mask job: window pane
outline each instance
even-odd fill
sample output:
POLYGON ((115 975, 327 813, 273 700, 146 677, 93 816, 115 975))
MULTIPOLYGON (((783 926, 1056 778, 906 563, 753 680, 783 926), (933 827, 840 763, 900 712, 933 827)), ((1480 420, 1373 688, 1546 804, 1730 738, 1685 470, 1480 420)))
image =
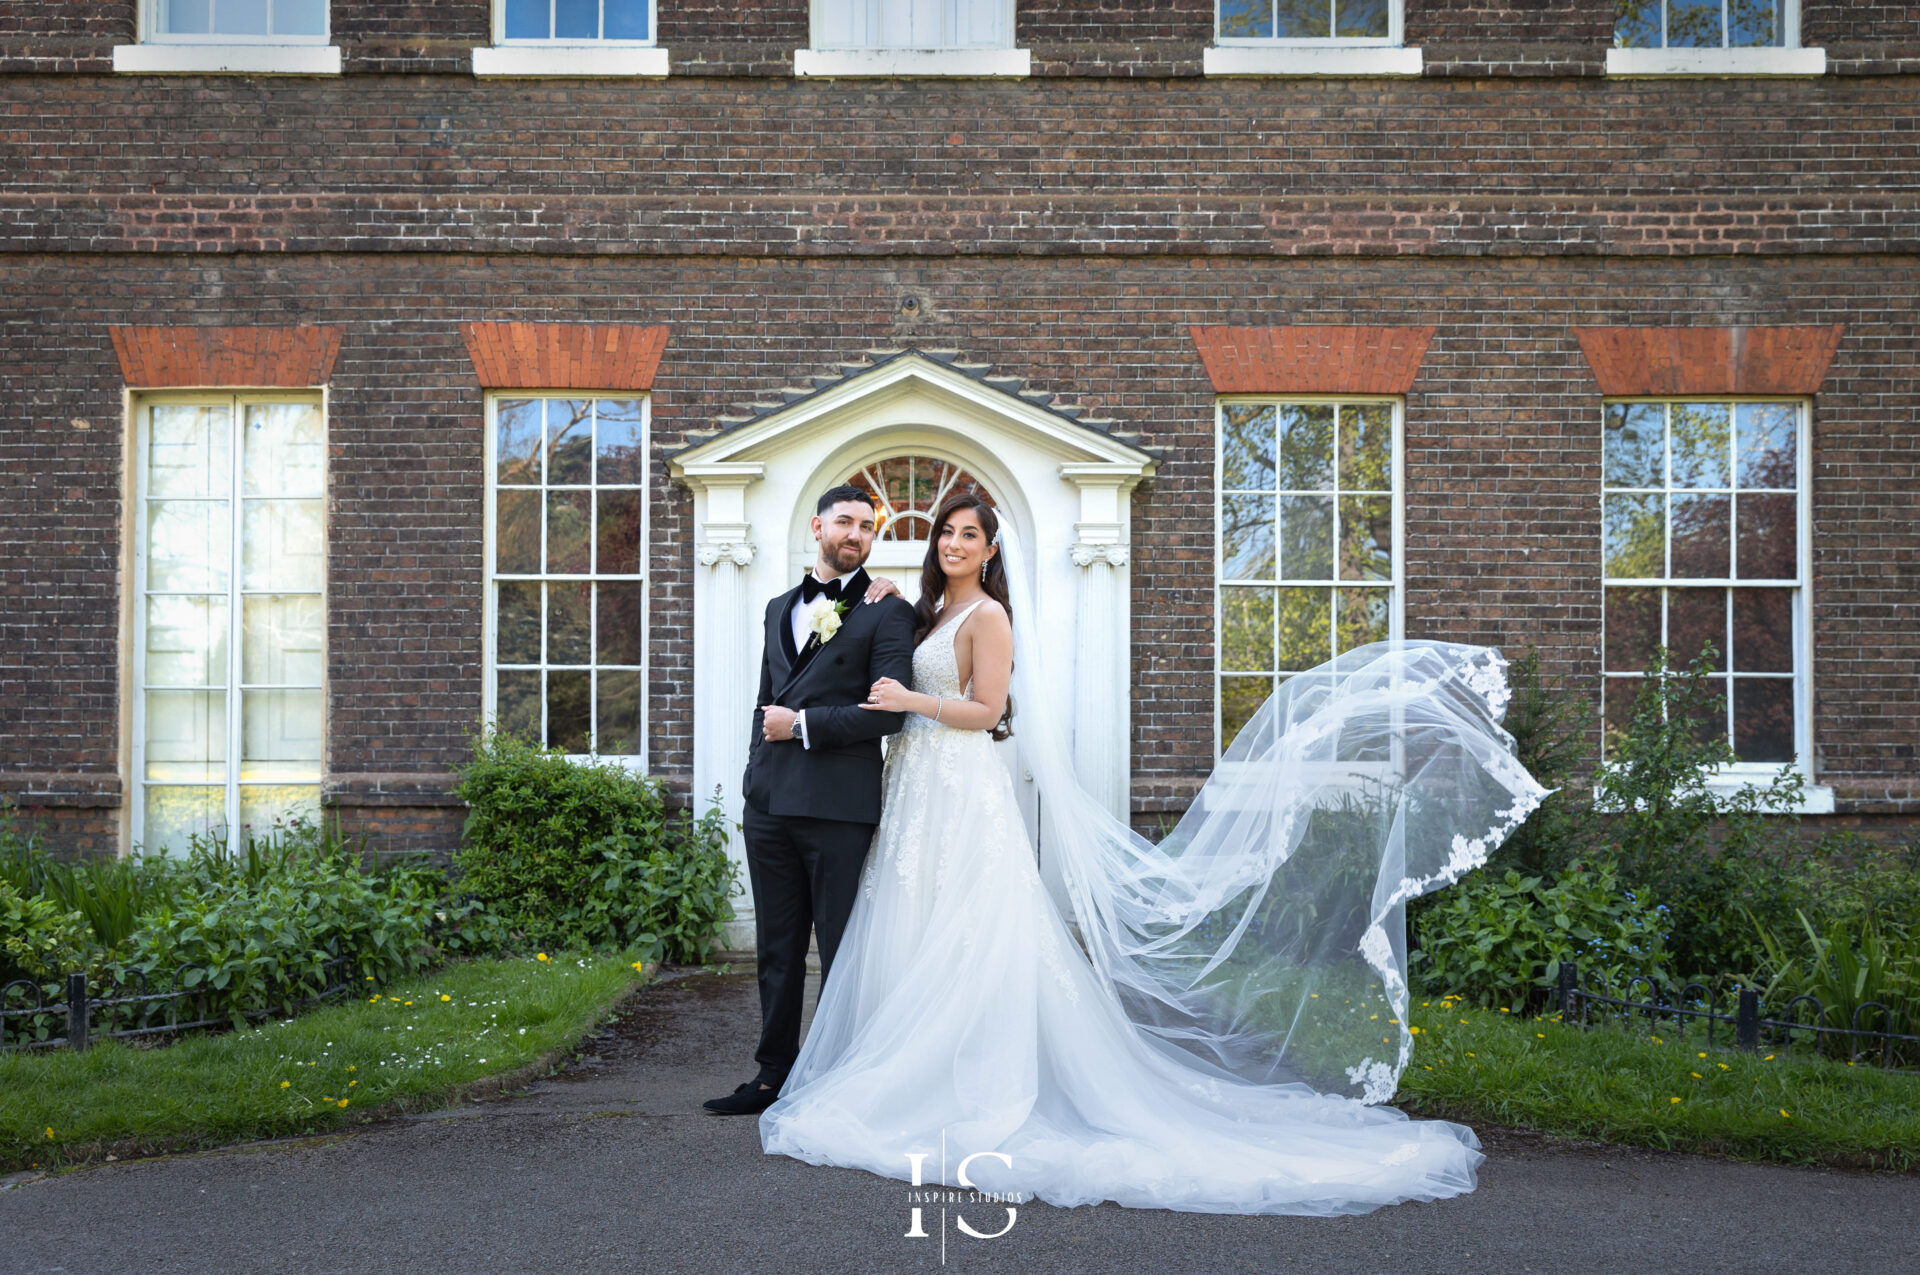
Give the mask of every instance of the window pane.
POLYGON ((644 40, 650 38, 649 27, 649 0, 604 0, 604 38, 620 40, 644 40))
POLYGON ((320 410, 313 404, 253 404, 246 407, 243 447, 243 483, 245 495, 324 497, 324 440, 320 410))
POLYGON ((242 587, 247 590, 302 591, 320 592, 325 584, 322 500, 250 499, 243 502, 243 552, 242 587))
POLYGON ((496 640, 496 661, 501 664, 539 664, 541 654, 541 584, 531 581, 504 581, 497 584, 496 640))
POLYGON ((499 400, 496 407, 497 455, 496 482, 503 485, 538 485, 541 480, 539 455, 542 435, 542 412, 539 400, 499 400))
POLYGON ((1728 15, 1730 23, 1729 44, 1733 47, 1778 47, 1784 43, 1784 24, 1780 0, 1728 0, 1728 15))
POLYGON ((1386 38, 1389 33, 1389 18, 1387 0, 1338 0, 1336 8, 1337 19, 1336 34, 1343 37, 1386 38))
POLYGON ((598 675, 598 699, 596 707, 596 751, 603 755, 640 755, 641 676, 638 671, 603 670, 598 675))
POLYGON ((221 691, 149 691, 145 693, 145 780, 224 783, 227 748, 226 695, 221 691))
POLYGON ((1280 671, 1296 672, 1308 669, 1331 660, 1332 588, 1284 588, 1276 591, 1278 636, 1279 640, 1278 663, 1280 671))
POLYGON ((1272 0, 1218 0, 1218 36, 1226 38, 1267 38, 1273 36, 1272 0))
POLYGON ((1320 496, 1283 496, 1279 498, 1281 546, 1280 569, 1282 578, 1301 580, 1333 579, 1333 498, 1320 496))
POLYGON ((568 753, 581 754, 590 751, 591 701, 591 673, 582 671, 555 671, 547 673, 547 743, 568 753))
POLYGON ((1609 672, 1639 672, 1647 667, 1661 641, 1661 591, 1656 588, 1611 588, 1604 591, 1604 667, 1609 672))
POLYGON ((1742 493, 1736 497, 1738 518, 1738 564, 1740 577, 1747 579, 1792 579, 1797 577, 1797 520, 1796 497, 1788 495, 1761 495, 1742 493))
POLYGON ((316 36, 326 34, 326 0, 273 0, 273 29, 275 34, 316 36))
POLYGON ((588 484, 591 480, 592 448, 591 404, 588 400, 545 400, 548 454, 546 482, 550 485, 588 484))
POLYGON ((637 489, 597 491, 597 559, 595 569, 598 574, 638 574, 640 570, 640 516, 642 492, 637 489))
POLYGON ((1709 667, 1717 672, 1727 669, 1727 589, 1676 588, 1667 590, 1669 666, 1677 671, 1687 669, 1708 642, 1715 650, 1709 667))
POLYGON ((1607 495, 1603 503, 1603 552, 1604 576, 1615 579, 1664 577, 1664 531, 1665 497, 1658 495, 1607 495))
POLYGON ((1739 404, 1736 413, 1740 487, 1789 491, 1795 490, 1797 411, 1792 404, 1749 404, 1739 404))
POLYGON ((268 18, 268 0, 213 0, 213 32, 225 35, 264 35, 269 33, 268 18))
POLYGON ((249 684, 321 685, 323 678, 324 623, 322 598, 316 594, 279 596, 247 596, 242 601, 242 680, 249 684))
POLYGON ((598 0, 554 0, 555 39, 597 39, 599 35, 599 25, 598 0))
POLYGON ((1270 589, 1241 587, 1223 587, 1221 591, 1220 658, 1222 671, 1268 672, 1275 668, 1275 630, 1274 591, 1270 589))
POLYGON ((1730 575, 1729 532, 1731 497, 1727 495, 1691 495, 1675 494, 1672 498, 1673 517, 1671 562, 1672 575, 1678 578, 1725 578, 1730 575))
POLYGON ((1333 442, 1335 409, 1329 405, 1283 406, 1277 411, 1280 454, 1278 485, 1281 491, 1325 491, 1333 488, 1333 442))
POLYGON ((226 501, 199 501, 156 500, 148 502, 148 542, 147 589, 160 592, 225 592, 229 586, 231 527, 229 507, 226 501))
POLYGON ((227 679, 228 606, 226 597, 158 596, 147 599, 145 681, 151 685, 224 687, 227 679))
POLYGON ((590 603, 592 586, 587 582, 547 583, 546 660, 547 664, 584 665, 591 663, 590 603))
POLYGON ((1603 751, 1609 757, 1615 754, 1622 739, 1628 734, 1636 699, 1644 688, 1645 678, 1603 678, 1603 751))
POLYGON ((496 571, 502 574, 536 574, 540 571, 541 549, 541 492, 531 489, 509 490, 497 490, 496 571))
POLYGON ((149 853, 185 853, 190 836, 206 837, 225 824, 225 786, 151 786, 146 789, 145 797, 143 850, 149 853))
POLYGON ((601 484, 638 484, 644 481, 646 460, 641 405, 638 400, 602 400, 596 403, 596 481, 601 484))
POLYGON ((1274 408, 1268 406, 1252 407, 1237 405, 1223 409, 1221 486, 1225 491, 1238 489, 1272 491, 1275 485, 1275 460, 1276 428, 1274 408))
POLYGON ((1392 575, 1392 501, 1390 496, 1366 496, 1362 497, 1343 497, 1340 502, 1341 542, 1340 577, 1344 579, 1390 580, 1392 575))
POLYGON ((1260 495, 1230 495, 1223 497, 1221 574, 1223 579, 1273 579, 1275 567, 1274 539, 1275 497, 1260 495))
POLYGON ((1728 680, 1724 675, 1705 678, 1705 703, 1698 718, 1691 723, 1690 735, 1696 743, 1706 743, 1717 739, 1723 741, 1728 739, 1728 680))
POLYGON ((1794 760, 1794 734, 1793 683, 1790 678, 1735 678, 1734 683, 1733 726, 1733 745, 1739 761, 1746 762, 1788 763, 1794 760))
POLYGON ((1793 672, 1792 603, 1790 591, 1785 589, 1747 589, 1732 590, 1733 668, 1739 672, 1793 672))
POLYGON ((1613 488, 1663 488, 1665 484, 1665 410, 1662 404, 1616 404, 1605 407, 1603 430, 1603 485, 1613 488))
POLYGON ((589 534, 591 515, 591 492, 584 490, 550 491, 546 493, 547 522, 546 571, 552 574, 586 574, 589 570, 589 534))
POLYGON ((1683 404, 1672 406, 1672 487, 1676 489, 1725 489, 1731 486, 1730 441, 1730 410, 1723 404, 1683 404))
POLYGON ((1722 48, 1721 0, 1668 0, 1667 46, 1674 48, 1722 48))
POLYGON ((212 0, 159 0, 158 31, 163 34, 205 34, 210 32, 210 9, 212 0))
POLYGON ((319 782, 322 751, 322 692, 318 690, 251 690, 242 692, 242 757, 238 776, 242 782, 319 782))
POLYGON ((275 822, 286 822, 300 816, 317 823, 320 813, 320 787, 316 784, 244 784, 239 787, 240 823, 258 835, 264 834, 275 822))
POLYGON ((1275 36, 1285 39, 1327 38, 1330 33, 1331 7, 1329 0, 1276 0, 1275 36))
POLYGON ((602 583, 595 586, 598 600, 596 662, 605 665, 637 665, 641 663, 643 628, 643 583, 602 583))
POLYGON ((147 494, 151 497, 225 497, 229 491, 229 415, 226 407, 194 405, 162 405, 151 408, 148 450, 147 494))
POLYGON ((1337 619, 1335 634, 1338 654, 1371 643, 1389 639, 1389 591, 1384 589, 1364 589, 1344 588, 1336 591, 1337 619))
POLYGON ((1369 491, 1390 492, 1391 486, 1392 408, 1384 403, 1365 406, 1344 406, 1339 411, 1339 454, 1338 477, 1340 489, 1350 492, 1369 491))
POLYGON ((1615 26, 1615 46, 1625 48, 1653 48, 1661 45, 1661 0, 1615 0, 1616 19, 1615 26))
POLYGON ((532 741, 541 741, 541 690, 543 674, 537 671, 502 670, 496 674, 496 725, 499 730, 532 741))
POLYGON ((545 39, 550 37, 549 22, 549 0, 505 0, 504 9, 505 37, 509 39, 545 39))
POLYGON ((1221 678, 1221 738, 1223 751, 1230 744, 1246 723, 1272 693, 1273 678, 1233 676, 1221 678))

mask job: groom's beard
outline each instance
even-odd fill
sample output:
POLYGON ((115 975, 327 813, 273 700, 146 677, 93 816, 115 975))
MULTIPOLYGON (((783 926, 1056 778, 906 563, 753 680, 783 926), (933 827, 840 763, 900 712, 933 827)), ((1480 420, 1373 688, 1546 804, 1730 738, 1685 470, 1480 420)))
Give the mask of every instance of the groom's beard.
POLYGON ((847 575, 860 568, 869 556, 871 542, 864 548, 854 541, 848 540, 825 550, 824 556, 838 574, 847 575))

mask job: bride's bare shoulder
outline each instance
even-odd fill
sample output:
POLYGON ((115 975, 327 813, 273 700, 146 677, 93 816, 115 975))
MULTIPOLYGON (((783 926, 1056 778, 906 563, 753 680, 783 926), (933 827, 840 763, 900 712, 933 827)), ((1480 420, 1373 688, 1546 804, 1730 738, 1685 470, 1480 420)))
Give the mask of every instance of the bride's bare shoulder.
POLYGON ((990 597, 979 603, 963 623, 964 628, 1011 632, 1010 618, 1006 609, 996 600, 990 597))

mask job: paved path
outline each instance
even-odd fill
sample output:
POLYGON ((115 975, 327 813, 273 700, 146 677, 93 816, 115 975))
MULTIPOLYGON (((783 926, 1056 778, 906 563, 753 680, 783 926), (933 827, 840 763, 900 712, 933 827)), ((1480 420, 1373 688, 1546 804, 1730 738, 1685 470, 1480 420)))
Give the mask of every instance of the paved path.
MULTIPOLYGON (((624 1007, 622 1023, 588 1041, 594 1055, 520 1094, 332 1136, 100 1167, 0 1192, 0 1272, 53 1272, 500 1272, 930 1272, 942 1269, 937 1217, 928 1215, 928 1239, 907 1239, 906 1184, 761 1154, 754 1119, 708 1117, 697 1104, 745 1078, 758 1009, 750 975, 686 974, 641 992, 624 1007)), ((990 1242, 947 1233, 946 1268, 953 1271, 1366 1273, 1597 1272, 1872 1272, 1883 1275, 1920 1271, 1920 1178, 1756 1166, 1561 1144, 1510 1135, 1489 1137, 1479 1191, 1457 1200, 1394 1207, 1348 1219, 1244 1218, 1125 1209, 1022 1206, 1014 1231, 990 1242)), ((974 1226, 991 1231, 997 1215, 983 1209, 974 1226)))

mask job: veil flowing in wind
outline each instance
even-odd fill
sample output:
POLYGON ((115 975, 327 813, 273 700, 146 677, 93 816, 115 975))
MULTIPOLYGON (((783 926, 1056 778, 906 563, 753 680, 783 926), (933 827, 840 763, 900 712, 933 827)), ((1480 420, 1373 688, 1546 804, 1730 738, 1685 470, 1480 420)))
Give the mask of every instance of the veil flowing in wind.
POLYGON ((1549 793, 1514 758, 1512 737, 1499 724, 1509 697, 1503 657, 1494 648, 1430 641, 1373 642, 1285 680, 1241 730, 1185 815, 1159 844, 1150 843, 1098 803, 1075 779, 1066 724, 1072 720, 1038 631, 1033 584, 1016 532, 999 536, 1013 602, 1015 738, 1040 794, 1041 854, 1057 856, 1080 939, 1093 966, 1152 1049, 1182 1073, 1309 1088, 1374 1104, 1390 1101, 1412 1050, 1404 904, 1479 866, 1549 793))

